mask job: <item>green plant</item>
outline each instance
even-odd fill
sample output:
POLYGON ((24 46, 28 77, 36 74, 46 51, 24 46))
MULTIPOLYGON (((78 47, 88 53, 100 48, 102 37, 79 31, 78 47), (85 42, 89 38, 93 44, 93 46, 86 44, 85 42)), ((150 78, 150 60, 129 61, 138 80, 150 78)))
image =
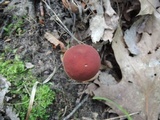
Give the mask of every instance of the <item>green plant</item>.
POLYGON ((123 112, 126 116, 128 120, 132 120, 132 119, 127 111, 120 105, 107 98, 102 97, 98 97, 96 96, 92 98, 95 100, 103 100, 109 103, 115 105, 113 106, 118 107, 116 108, 123 112))
MULTIPOLYGON (((4 60, 4 57, 1 56, 0 59, 0 74, 1 74, 5 77, 11 82, 10 93, 11 98, 12 96, 11 105, 13 105, 19 115, 20 119, 23 120, 25 119, 28 108, 30 98, 30 94, 33 86, 34 84, 37 80, 37 78, 33 76, 30 70, 26 69, 24 63, 21 61, 20 61, 18 57, 13 58, 15 59, 9 60, 4 60)), ((29 120, 38 120, 40 119, 47 120, 49 116, 47 113, 47 109, 49 105, 51 105, 55 98, 55 92, 51 90, 49 84, 41 84, 37 87, 35 99, 33 104, 31 113, 29 117, 29 120)))
POLYGON ((16 16, 13 16, 12 18, 12 22, 5 27, 4 26, 4 30, 7 36, 8 34, 8 36, 11 35, 13 33, 15 33, 15 35, 20 36, 22 33, 23 35, 24 30, 22 28, 24 24, 24 17, 20 17, 20 18, 16 16))

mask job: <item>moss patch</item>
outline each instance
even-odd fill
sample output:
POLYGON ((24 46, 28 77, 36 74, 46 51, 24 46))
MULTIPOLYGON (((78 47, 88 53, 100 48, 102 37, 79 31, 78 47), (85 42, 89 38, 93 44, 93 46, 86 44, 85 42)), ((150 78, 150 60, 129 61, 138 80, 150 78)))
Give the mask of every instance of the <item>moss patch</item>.
MULTIPOLYGON (((26 69, 24 63, 16 57, 14 59, 6 60, 5 59, 2 55, 0 58, 0 74, 1 74, 8 79, 7 80, 11 82, 11 85, 9 95, 12 99, 9 101, 10 105, 11 105, 15 108, 17 113, 18 113, 21 120, 24 120, 26 116, 28 108, 30 98, 30 94, 33 86, 34 84, 38 79, 34 76, 33 75, 30 70, 26 69)), ((41 84, 39 85, 38 85, 35 98, 34 103, 30 116, 29 120, 38 120, 40 119, 47 120, 49 116, 47 113, 47 110, 48 106, 52 104, 55 98, 55 92, 50 89, 50 85, 48 84, 41 84)))

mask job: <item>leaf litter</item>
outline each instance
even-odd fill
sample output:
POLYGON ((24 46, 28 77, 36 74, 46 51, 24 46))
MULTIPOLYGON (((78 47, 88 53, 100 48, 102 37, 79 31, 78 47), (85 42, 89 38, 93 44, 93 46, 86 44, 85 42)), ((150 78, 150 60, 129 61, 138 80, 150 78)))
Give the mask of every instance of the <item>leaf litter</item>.
POLYGON ((8 82, 6 78, 5 78, 0 75, 0 110, 4 109, 3 108, 3 103, 6 93, 10 92, 9 91, 8 88, 9 90, 10 82, 8 82))
POLYGON ((92 2, 95 4, 92 6, 95 6, 95 11, 96 9, 97 13, 95 16, 94 15, 90 21, 90 26, 92 42, 95 43, 99 42, 100 40, 104 41, 108 41, 108 39, 111 43, 113 35, 113 34, 116 29, 118 24, 118 20, 119 18, 118 16, 111 6, 110 0, 104 0, 101 2, 96 0, 92 0, 92 2), (105 8, 105 12, 104 10, 105 8))
MULTIPOLYGON (((99 83, 95 83, 99 86, 97 89, 93 90, 94 95, 106 98, 108 98, 122 106, 125 109, 130 113, 139 112, 139 114, 138 115, 134 115, 133 119, 136 120, 157 120, 158 118, 159 113, 160 109, 160 86, 159 88, 160 80, 160 74, 159 76, 160 70, 160 51, 159 47, 160 43, 159 39, 160 37, 159 31, 160 32, 159 28, 160 24, 160 15, 158 14, 152 14, 154 15, 149 15, 147 16, 148 18, 145 28, 146 29, 152 29, 152 33, 150 34, 149 34, 145 31, 143 31, 140 41, 136 45, 140 52, 141 53, 136 56, 130 56, 128 51, 124 44, 122 31, 120 27, 117 30, 113 39, 112 47, 114 51, 115 56, 118 63, 122 72, 122 78, 121 82, 116 84, 117 85, 110 85, 102 83, 101 79, 99 79, 99 83), (148 22, 149 24, 151 20, 153 25, 147 24, 148 22)), ((116 113, 120 114, 118 115, 123 114, 122 111, 118 110, 115 106, 109 103, 105 103, 108 104, 116 113)), ((106 82, 108 81, 106 78, 106 82)))
POLYGON ((12 84, 8 81, 6 81, 8 80, 1 75, 0 76, 0 111, 4 111, 4 107, 6 107, 6 111, 5 109, 6 113, 6 115, 12 119, 10 120, 19 120, 18 115, 19 114, 15 114, 17 113, 13 110, 13 107, 9 106, 4 106, 4 102, 7 96, 5 95, 9 92, 9 88, 11 85, 12 84))
POLYGON ((156 8, 160 6, 160 4, 158 0, 139 0, 141 4, 140 3, 141 7, 141 10, 138 15, 144 15, 149 14, 153 14, 156 9, 156 8))
POLYGON ((127 46, 128 46, 128 50, 129 50, 131 54, 136 55, 138 55, 140 52, 137 46, 137 42, 139 41, 139 34, 137 34, 137 30, 139 29, 139 26, 141 26, 143 21, 147 22, 144 20, 148 18, 144 16, 145 17, 143 17, 139 19, 132 25, 130 29, 127 29, 124 33, 124 40, 127 46))

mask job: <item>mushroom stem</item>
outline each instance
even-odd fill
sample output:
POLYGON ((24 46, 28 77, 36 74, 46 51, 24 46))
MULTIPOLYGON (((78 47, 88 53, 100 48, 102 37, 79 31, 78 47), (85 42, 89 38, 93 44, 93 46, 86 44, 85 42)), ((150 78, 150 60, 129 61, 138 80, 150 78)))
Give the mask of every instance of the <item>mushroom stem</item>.
POLYGON ((83 83, 90 82, 98 78, 98 77, 100 73, 100 71, 98 71, 98 72, 95 76, 88 80, 84 81, 83 82, 83 83))

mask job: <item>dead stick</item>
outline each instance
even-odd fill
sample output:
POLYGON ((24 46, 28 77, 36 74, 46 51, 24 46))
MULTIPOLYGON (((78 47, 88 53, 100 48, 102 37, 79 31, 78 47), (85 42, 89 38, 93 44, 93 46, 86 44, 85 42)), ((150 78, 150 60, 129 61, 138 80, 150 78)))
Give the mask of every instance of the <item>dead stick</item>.
POLYGON ((86 97, 73 109, 73 111, 64 118, 63 119, 63 120, 67 120, 80 108, 84 103, 84 102, 88 100, 89 95, 86 95, 86 97))

